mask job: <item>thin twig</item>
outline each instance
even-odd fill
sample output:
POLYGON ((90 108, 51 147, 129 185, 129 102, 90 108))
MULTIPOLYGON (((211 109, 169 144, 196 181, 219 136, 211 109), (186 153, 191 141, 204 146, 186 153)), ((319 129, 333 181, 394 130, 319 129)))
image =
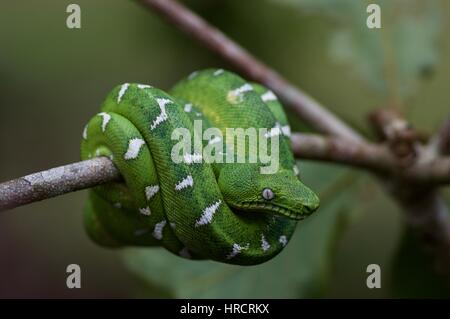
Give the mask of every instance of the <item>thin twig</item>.
POLYGON ((309 134, 294 133, 291 138, 292 142, 292 148, 294 153, 297 158, 329 162, 342 164, 357 168, 361 168, 379 174, 391 174, 395 171, 396 163, 396 158, 391 154, 387 148, 381 145, 376 145, 368 143, 352 143, 344 139, 336 137, 331 137, 325 138, 319 135, 309 134))
POLYGON ((0 184, 0 211, 12 208, 53 197, 67 193, 95 186, 101 184, 120 180, 120 174, 117 170, 112 162, 107 158, 101 157, 54 168, 29 175, 0 184))
POLYGON ((247 51, 233 41, 220 31, 209 24, 200 17, 182 5, 175 1, 171 0, 137 0, 141 3, 159 13, 180 29, 217 54, 234 66, 249 78, 265 85, 276 93, 278 97, 294 110, 304 121, 320 132, 329 135, 333 135, 356 141, 362 141, 362 136, 351 128, 307 94, 291 84, 276 72, 261 62, 247 51))

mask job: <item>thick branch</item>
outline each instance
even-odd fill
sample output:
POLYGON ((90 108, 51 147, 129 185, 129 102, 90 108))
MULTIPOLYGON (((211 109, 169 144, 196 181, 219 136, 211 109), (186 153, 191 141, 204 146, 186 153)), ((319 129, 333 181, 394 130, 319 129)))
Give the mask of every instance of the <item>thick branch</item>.
POLYGON ((387 146, 368 143, 350 143, 344 139, 332 137, 326 138, 318 135, 294 133, 292 136, 292 146, 294 154, 299 158, 329 162, 347 165, 353 167, 361 168, 378 175, 405 181, 416 185, 420 184, 427 187, 437 186, 450 183, 450 157, 434 157, 427 159, 425 154, 423 161, 417 161, 410 165, 405 167, 403 159, 395 156, 387 146))
POLYGON ((182 31, 188 34, 227 61, 252 80, 262 83, 272 90, 306 122, 320 132, 330 135, 334 135, 356 141, 362 140, 360 135, 312 98, 291 84, 278 74, 260 61, 217 29, 210 25, 200 17, 182 5, 175 1, 171 0, 137 0, 142 4, 153 9, 166 18, 175 25, 182 31))
POLYGON ((36 173, 0 184, 0 211, 16 207, 71 192, 91 187, 105 183, 120 180, 120 175, 110 159, 103 157, 93 159, 63 166, 36 173))
POLYGON ((443 185, 448 185, 450 182, 450 157, 437 157, 430 159, 430 161, 417 162, 411 166, 404 169, 401 172, 403 178, 410 181, 423 184, 423 186, 429 187, 443 185))

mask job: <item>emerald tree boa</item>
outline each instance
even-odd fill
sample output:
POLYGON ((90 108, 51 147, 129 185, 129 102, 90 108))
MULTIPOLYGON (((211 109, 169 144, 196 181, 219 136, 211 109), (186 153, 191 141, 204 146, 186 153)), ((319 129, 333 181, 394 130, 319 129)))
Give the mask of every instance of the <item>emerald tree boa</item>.
MULTIPOLYGON (((150 246, 161 246, 181 257, 195 259, 210 259, 221 262, 243 265, 259 264, 272 258, 286 246, 294 231, 298 220, 305 218, 318 208, 319 198, 301 182, 290 146, 288 122, 280 104, 272 92, 261 85, 248 83, 235 74, 220 69, 195 72, 178 84, 168 93, 148 85, 126 83, 113 89, 106 99, 99 114, 93 117, 84 129, 81 150, 82 160, 102 155, 110 157, 123 176, 123 182, 107 184, 93 188, 90 192, 85 214, 86 229, 92 239, 102 245, 114 247, 127 245, 150 246), (201 142, 204 147, 222 141, 227 128, 266 129, 265 137, 270 145, 276 137, 278 141, 278 160, 276 172, 269 174, 260 173, 264 165, 259 159, 253 163, 247 155, 244 162, 209 162, 202 160, 202 153, 183 151, 181 162, 174 161, 174 150, 179 142, 173 135, 179 128, 192 132, 197 121, 205 128, 215 128, 224 135, 216 134, 201 142)), ((230 152, 229 143, 223 142, 215 155, 230 152)), ((245 149, 249 155, 254 147, 245 145, 245 149)))

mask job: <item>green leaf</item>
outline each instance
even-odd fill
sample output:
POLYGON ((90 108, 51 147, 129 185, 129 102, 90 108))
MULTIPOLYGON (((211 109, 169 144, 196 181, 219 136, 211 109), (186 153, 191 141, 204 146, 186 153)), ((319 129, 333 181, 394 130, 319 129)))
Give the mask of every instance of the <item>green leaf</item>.
POLYGON ((275 2, 293 5, 303 12, 312 12, 326 16, 335 23, 330 41, 329 51, 332 59, 338 62, 349 66, 357 76, 361 78, 374 90, 391 97, 404 98, 414 93, 423 76, 430 74, 433 70, 438 61, 438 49, 437 44, 441 24, 440 11, 442 3, 437 0, 424 1, 420 0, 385 0, 371 1, 380 5, 382 29, 369 29, 366 25, 367 13, 366 8, 369 3, 364 1, 344 0, 271 0, 275 2))
POLYGON ((352 201, 353 193, 357 187, 359 179, 344 169, 322 164, 303 163, 300 168, 303 180, 320 194, 322 206, 317 213, 299 224, 297 231, 284 251, 272 260, 262 265, 246 267, 227 265, 209 261, 190 261, 179 258, 161 249, 131 249, 126 251, 125 259, 129 269, 145 280, 152 286, 158 286, 169 290, 175 297, 186 298, 281 298, 314 297, 323 295, 332 265, 335 242, 352 218, 352 201))

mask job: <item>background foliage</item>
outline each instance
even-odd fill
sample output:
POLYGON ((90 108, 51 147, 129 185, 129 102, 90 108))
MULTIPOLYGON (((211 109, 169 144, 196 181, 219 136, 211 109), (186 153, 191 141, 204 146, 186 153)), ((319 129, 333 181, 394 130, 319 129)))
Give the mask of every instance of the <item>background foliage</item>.
MULTIPOLYGON (((132 296, 224 297, 390 297, 447 296, 448 292, 431 270, 429 259, 418 250, 416 239, 405 230, 397 207, 370 176, 336 166, 301 162, 300 166, 304 180, 320 193, 323 204, 319 213, 301 223, 292 241, 279 257, 263 265, 247 268, 223 265, 211 262, 190 262, 179 259, 160 249, 107 250, 90 243, 82 229, 81 212, 86 192, 81 192, 20 208, 0 215, 0 296, 68 297, 77 296, 127 297, 132 296), (71 291, 65 287, 65 266, 76 262, 82 266, 82 289, 71 291), (382 290, 366 289, 366 266, 372 262, 382 266, 382 290)), ((77 160, 81 130, 87 120, 98 111, 100 103, 111 88, 121 82, 144 82, 166 89, 193 70, 208 67, 230 67, 170 26, 131 1, 120 0, 76 1, 82 7, 82 30, 68 30, 65 26, 65 7, 72 2, 43 0, 38 3, 18 0, 0 4, 0 165, 0 180, 6 180, 38 170, 77 160)), ((417 128, 425 132, 434 132, 449 110, 448 85, 450 78, 449 3, 445 1, 396 0, 376 1, 383 6, 383 29, 378 32, 365 28, 366 1, 342 0, 225 0, 219 1, 194 0, 185 2, 193 9, 367 135, 371 135, 365 116, 372 109, 388 104, 400 105, 417 128)), ((304 125, 290 116, 294 129, 308 130, 304 125)))

